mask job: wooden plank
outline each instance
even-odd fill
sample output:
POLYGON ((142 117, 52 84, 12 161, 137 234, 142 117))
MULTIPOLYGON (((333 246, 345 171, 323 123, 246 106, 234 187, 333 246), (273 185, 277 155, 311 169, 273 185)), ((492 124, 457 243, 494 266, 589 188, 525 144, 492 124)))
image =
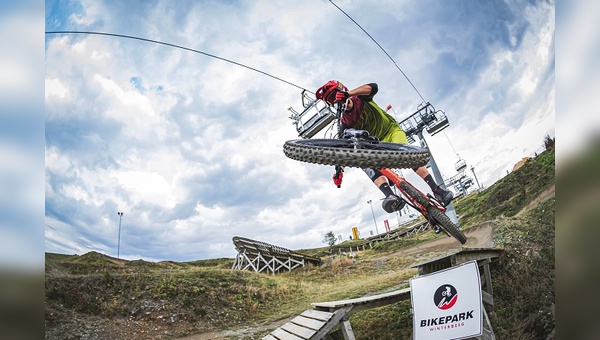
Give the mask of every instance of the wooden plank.
POLYGON ((298 336, 304 339, 308 339, 317 332, 316 331, 316 330, 310 328, 306 328, 295 324, 293 322, 289 322, 279 327, 281 328, 288 332, 298 336))
POLYGON ((494 259, 498 257, 502 254, 503 250, 498 248, 465 248, 453 252, 449 254, 434 258, 427 261, 410 265, 411 268, 416 268, 427 264, 431 264, 437 262, 442 262, 446 263, 452 256, 456 264, 467 262, 473 260, 479 260, 488 258, 490 259, 494 259))
POLYGON ((410 288, 407 288, 383 294, 352 299, 343 300, 327 302, 312 303, 313 309, 321 311, 333 311, 345 307, 353 307, 351 311, 352 313, 359 311, 378 307, 402 301, 410 298, 410 288))
POLYGON ((280 328, 278 328, 271 332, 271 335, 278 339, 293 340, 307 340, 304 338, 299 337, 287 332, 284 330, 280 328))
POLYGON ((312 340, 316 340, 321 339, 327 335, 342 319, 346 317, 349 312, 353 307, 345 307, 334 312, 332 318, 309 339, 312 340))
POLYGON ((341 307, 347 305, 354 304, 358 304, 362 303, 395 296, 405 294, 410 292, 410 288, 406 288, 404 289, 395 291, 376 295, 350 299, 334 301, 326 302, 312 303, 313 306, 334 307, 341 307))
POLYGON ((333 313, 324 311, 312 310, 306 310, 300 315, 309 318, 323 321, 327 321, 328 320, 332 317, 333 313))
POLYGON ((287 323, 273 331, 270 335, 273 338, 265 338, 270 340, 277 339, 293 340, 304 339, 320 339, 335 327, 351 308, 351 307, 347 308, 342 308, 334 313, 312 310, 307 310, 287 323))
POLYGON ((483 302, 485 302, 492 306, 494 306, 493 296, 485 291, 482 290, 482 298, 483 302))
POLYGON ((487 263, 490 263, 492 260, 497 258, 501 255, 502 251, 501 249, 493 248, 470 248, 468 249, 463 249, 456 254, 452 255, 454 262, 453 264, 456 265, 475 260, 478 262, 478 266, 480 267, 487 263))
POLYGON ((489 265, 485 265, 484 268, 484 275, 486 284, 487 292, 491 295, 493 295, 493 291, 491 278, 491 274, 490 270, 489 265))
POLYGON ((341 329, 343 336, 345 340, 355 340, 355 336, 349 320, 346 318, 345 317, 341 323, 341 329))
POLYGON ((315 319, 305 317, 301 315, 300 315, 291 320, 291 322, 296 323, 294 324, 300 325, 306 328, 310 328, 314 330, 318 330, 319 329, 324 325, 326 321, 315 320, 315 319))
POLYGON ((261 339, 264 340, 280 340, 276 338, 270 334, 269 334, 265 336, 261 339))
POLYGON ((496 338, 488 315, 482 303, 482 305, 481 305, 484 322, 482 330, 482 335, 479 339, 491 340, 495 340, 496 338))

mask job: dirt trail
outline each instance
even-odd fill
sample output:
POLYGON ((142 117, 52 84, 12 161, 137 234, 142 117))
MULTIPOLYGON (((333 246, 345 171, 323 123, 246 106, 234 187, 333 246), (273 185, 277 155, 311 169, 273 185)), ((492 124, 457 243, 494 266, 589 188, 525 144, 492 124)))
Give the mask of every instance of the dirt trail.
POLYGON ((294 318, 290 316, 290 318, 279 320, 270 324, 261 325, 254 327, 246 327, 235 331, 227 330, 219 332, 213 332, 197 334, 192 335, 181 338, 176 338, 179 340, 214 340, 233 339, 237 339, 246 336, 251 336, 256 333, 261 331, 270 330, 274 329, 280 326, 294 318))
POLYGON ((419 245, 397 251, 377 259, 382 260, 399 256, 407 256, 421 254, 445 252, 453 250, 457 250, 463 248, 484 248, 493 247, 493 238, 494 226, 497 224, 493 221, 489 221, 463 231, 467 239, 467 243, 462 245, 452 237, 444 237, 427 242, 419 245))
POLYGON ((533 200, 522 209, 516 216, 518 216, 531 209, 535 207, 542 202, 550 198, 555 196, 555 183, 553 183, 547 187, 533 200))

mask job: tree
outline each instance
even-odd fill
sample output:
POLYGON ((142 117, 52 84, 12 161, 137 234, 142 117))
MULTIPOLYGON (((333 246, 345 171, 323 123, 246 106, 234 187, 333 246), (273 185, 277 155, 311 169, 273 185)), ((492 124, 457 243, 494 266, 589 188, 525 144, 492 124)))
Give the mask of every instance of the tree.
POLYGON ((324 235, 323 243, 326 243, 330 246, 332 246, 336 243, 337 239, 333 233, 334 232, 330 231, 324 235))
POLYGON ((553 149, 555 146, 555 138, 552 138, 548 135, 546 135, 544 141, 544 145, 546 150, 551 149, 553 149))

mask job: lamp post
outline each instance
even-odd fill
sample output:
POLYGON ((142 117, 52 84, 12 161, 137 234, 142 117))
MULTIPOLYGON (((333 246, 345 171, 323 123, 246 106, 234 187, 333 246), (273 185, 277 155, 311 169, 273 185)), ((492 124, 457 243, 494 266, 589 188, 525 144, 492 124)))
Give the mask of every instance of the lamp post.
POLYGON ((118 260, 120 257, 120 241, 121 225, 121 221, 123 214, 123 212, 118 212, 119 217, 119 221, 118 238, 118 260))
POLYGON ((370 204, 372 212, 374 222, 376 230, 376 234, 378 235, 379 234, 378 231, 376 220, 374 213, 374 211, 372 205, 372 200, 368 200, 367 203, 370 204))

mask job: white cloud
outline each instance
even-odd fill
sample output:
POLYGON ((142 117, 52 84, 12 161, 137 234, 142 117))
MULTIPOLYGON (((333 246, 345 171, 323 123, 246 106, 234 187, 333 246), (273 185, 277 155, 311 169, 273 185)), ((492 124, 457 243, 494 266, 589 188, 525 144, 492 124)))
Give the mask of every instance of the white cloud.
POLYGON ((144 201, 156 203, 167 208, 172 208, 175 203, 170 193, 172 187, 163 177, 155 173, 148 173, 136 171, 128 171, 116 174, 119 184, 128 191, 136 203, 144 201))
MULTIPOLYGON (((321 246, 322 236, 330 230, 346 239, 354 225, 365 235, 375 226, 367 200, 371 199, 380 232, 385 218, 395 224, 396 216, 384 213, 380 206, 382 195, 359 169, 347 169, 341 190, 332 185, 333 168, 285 159, 281 148, 285 140, 298 138, 286 108, 300 109, 300 89, 251 70, 203 55, 162 45, 105 36, 50 36, 46 44, 46 195, 49 208, 46 219, 46 248, 54 251, 81 252, 100 249, 114 255, 117 211, 126 212, 121 256, 128 258, 189 260, 208 257, 234 256, 230 238, 237 235, 262 240, 292 249, 321 246)), ((443 14, 447 9, 443 3, 372 3, 363 12, 349 4, 342 5, 393 55, 421 92, 448 115, 452 127, 446 131, 452 144, 441 134, 426 138, 445 177, 455 173, 456 152, 477 168, 478 179, 489 185, 503 175, 505 168, 531 150, 553 126, 553 76, 545 74, 553 57, 553 8, 538 6, 508 10, 506 26, 478 27, 495 19, 490 11, 470 13, 472 21, 453 21, 443 14), (512 40, 504 42, 497 29, 506 27, 512 40), (422 7, 434 6, 428 16, 422 7), (427 25, 417 27, 419 19, 427 25)), ((64 23, 81 28, 134 35, 189 47, 253 67, 312 91, 327 80, 337 77, 351 87, 374 81, 381 85, 376 100, 383 107, 390 103, 401 118, 413 112, 421 100, 374 43, 327 1, 294 3, 261 1, 252 3, 160 2, 155 5, 82 1, 82 13, 66 13, 64 18, 47 18, 48 22, 64 23)), ((409 171, 407 176, 421 188, 424 184, 409 171)), ((466 14, 457 10, 456 18, 466 14)))
POLYGON ((68 88, 58 79, 47 79, 45 82, 45 95, 47 100, 48 98, 49 97, 54 96, 58 97, 62 99, 65 98, 68 92, 68 88))

